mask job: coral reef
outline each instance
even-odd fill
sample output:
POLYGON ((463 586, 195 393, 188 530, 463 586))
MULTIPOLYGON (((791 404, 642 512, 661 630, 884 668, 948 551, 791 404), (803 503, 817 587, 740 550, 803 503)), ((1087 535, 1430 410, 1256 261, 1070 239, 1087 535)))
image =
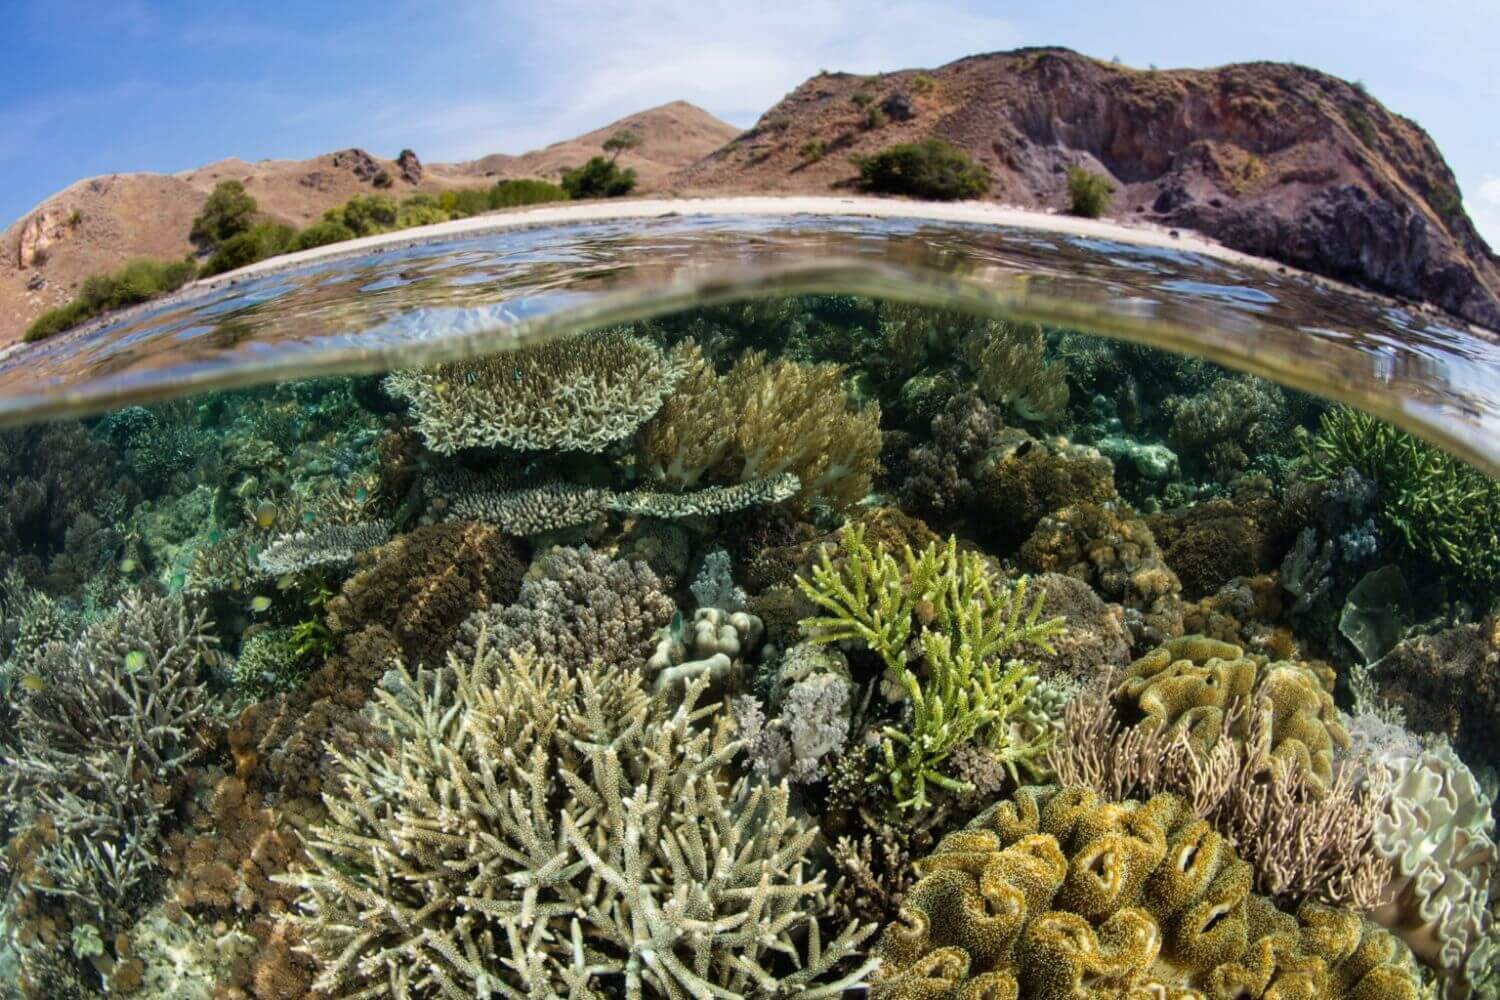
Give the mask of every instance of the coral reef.
POLYGON ((1451 627, 1434 633, 1406 638, 1376 663, 1362 672, 1380 698, 1399 709, 1406 724, 1417 732, 1451 737, 1460 751, 1488 761, 1500 760, 1500 735, 1494 721, 1500 714, 1500 617, 1492 615, 1476 623, 1451 627))
POLYGON ((353 562, 361 553, 381 546, 390 539, 390 526, 386 521, 354 524, 332 524, 308 531, 300 531, 273 538, 256 556, 255 565, 263 573, 273 576, 302 572, 315 567, 345 565, 353 562))
POLYGON ((1274 568, 1283 543, 1279 507, 1270 496, 1268 481, 1237 480, 1235 499, 1213 499, 1184 508, 1150 515, 1146 519, 1167 564, 1180 579, 1184 598, 1192 602, 1213 593, 1234 577, 1248 577, 1274 568))
POLYGON ((906 896, 899 921, 885 928, 878 949, 883 961, 871 989, 878 998, 983 996, 1044 999, 1089 996, 1298 996, 1415 999, 1418 994, 1410 959, 1396 940, 1348 910, 1305 903, 1292 916, 1251 891, 1250 867, 1178 798, 1161 794, 1144 803, 1101 801, 1091 790, 1032 787, 983 814, 966 830, 954 833, 917 865, 921 878, 906 896))
POLYGON ((755 615, 710 607, 698 609, 690 625, 682 620, 680 613, 674 614, 672 622, 658 634, 656 648, 646 662, 646 669, 653 679, 654 690, 660 692, 682 688, 695 677, 707 677, 715 687, 721 688, 731 681, 732 675, 759 648, 764 635, 764 625, 755 615))
POLYGON ((626 438, 654 414, 689 367, 685 354, 665 355, 649 342, 622 329, 612 329, 516 349, 491 357, 445 364, 430 370, 392 372, 383 382, 387 392, 408 402, 415 424, 432 450, 448 455, 466 448, 502 446, 526 450, 563 450, 596 452, 626 438))
POLYGON ((1182 634, 1181 582, 1165 561, 1148 524, 1126 507, 1110 504, 1079 503, 1045 516, 1020 550, 1021 563, 1033 571, 1061 573, 1085 581, 1107 599, 1120 603, 1126 610, 1126 619, 1137 646, 1151 645, 1182 634))
POLYGON ((1172 418, 1169 442, 1178 455, 1201 461, 1216 478, 1226 481, 1249 466, 1251 454, 1275 453, 1287 438, 1293 420, 1283 389, 1251 375, 1227 376, 1204 391, 1193 396, 1168 398, 1163 405, 1172 418))
POLYGON ((1056 573, 1044 573, 1033 578, 1032 586, 1044 595, 1040 613, 1043 618, 1063 620, 1062 628, 1048 639, 1051 651, 1037 650, 1030 655, 1042 677, 1064 674, 1082 682, 1125 666, 1131 659, 1131 636, 1126 627, 1124 611, 1119 605, 1105 604, 1087 583, 1075 577, 1056 573))
POLYGON ((749 482, 793 474, 800 482, 799 503, 819 503, 841 511, 867 496, 880 457, 880 409, 872 404, 853 410, 843 387, 844 369, 834 364, 804 365, 749 352, 726 374, 718 376, 695 348, 689 347, 683 386, 642 430, 636 452, 637 465, 649 480, 680 491, 704 482, 749 482))
POLYGON ((704 682, 693 683, 675 711, 646 696, 639 673, 603 665, 516 657, 504 663, 481 640, 470 663, 454 660, 444 673, 403 673, 396 692, 378 691, 374 717, 388 736, 386 747, 346 760, 346 793, 328 796, 329 821, 315 828, 308 844, 309 867, 284 878, 303 894, 289 918, 320 965, 315 989, 406 997, 511 994, 738 995, 753 991, 828 997, 860 982, 870 965, 854 961, 860 943, 873 929, 852 922, 826 940, 814 927, 829 906, 821 879, 806 880, 801 869, 816 832, 788 815, 786 789, 723 779, 722 767, 741 747, 730 740, 728 720, 694 708, 704 682))

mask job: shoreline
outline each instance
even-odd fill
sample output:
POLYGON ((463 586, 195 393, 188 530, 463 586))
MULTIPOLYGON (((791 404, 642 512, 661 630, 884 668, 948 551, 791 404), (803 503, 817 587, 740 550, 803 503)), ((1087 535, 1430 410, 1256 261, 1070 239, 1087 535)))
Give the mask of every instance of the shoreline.
POLYGON ((1230 248, 1193 230, 1172 230, 1157 224, 1116 219, 1090 219, 987 202, 931 202, 887 197, 803 195, 719 195, 700 197, 648 197, 555 204, 507 210, 364 237, 272 257, 211 278, 195 280, 172 293, 95 318, 51 338, 31 343, 19 340, 0 346, 0 362, 13 362, 33 347, 57 349, 58 345, 125 318, 139 310, 158 308, 249 279, 263 277, 312 264, 492 233, 561 226, 688 216, 715 217, 847 217, 893 219, 1015 228, 1058 235, 1107 239, 1141 246, 1192 253, 1265 272, 1293 276, 1365 298, 1444 316, 1451 323, 1484 330, 1434 306, 1400 299, 1230 248))

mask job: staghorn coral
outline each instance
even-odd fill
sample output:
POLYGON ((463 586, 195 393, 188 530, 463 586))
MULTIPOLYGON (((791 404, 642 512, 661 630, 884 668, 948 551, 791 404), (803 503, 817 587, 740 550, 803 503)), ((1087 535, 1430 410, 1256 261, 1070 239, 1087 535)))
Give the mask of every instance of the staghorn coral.
POLYGON ((585 547, 553 549, 538 560, 536 574, 524 580, 516 600, 508 605, 496 604, 472 614, 461 624, 453 649, 462 658, 469 657, 486 631, 492 648, 537 655, 568 663, 583 663, 598 659, 620 664, 643 662, 653 651, 659 631, 670 622, 677 609, 654 573, 644 562, 614 559, 585 547))
POLYGON ((1248 739, 1253 725, 1268 715, 1264 749, 1269 761, 1288 760, 1306 772, 1313 789, 1326 788, 1334 779, 1335 754, 1347 749, 1350 741, 1333 701, 1331 673, 1323 677, 1312 666, 1296 661, 1272 661, 1262 655, 1247 655, 1240 647, 1201 636, 1185 636, 1170 640, 1131 663, 1113 696, 1128 723, 1169 739, 1182 732, 1197 753, 1203 755, 1226 734, 1240 740, 1248 739))
POLYGON ((770 361, 756 351, 744 355, 727 374, 717 376, 693 346, 687 346, 687 373, 682 388, 642 430, 636 448, 636 463, 646 478, 675 490, 691 489, 701 482, 749 482, 795 474, 800 484, 796 502, 803 505, 818 503, 841 511, 865 498, 877 469, 881 445, 879 407, 872 405, 853 410, 842 384, 844 370, 835 364, 803 365, 784 360, 770 361))
POLYGON ((965 830, 951 834, 916 867, 921 878, 906 896, 899 921, 886 927, 877 950, 883 960, 870 991, 877 999, 984 997, 1015 999, 1189 997, 1287 997, 1416 1000, 1417 988, 1409 956, 1398 941, 1350 911, 1306 902, 1292 916, 1251 891, 1250 867, 1176 796, 1159 795, 1143 803, 1102 801, 1089 789, 1031 787, 984 813, 965 830))
POLYGON ((1467 767, 1447 745, 1440 745, 1414 753, 1386 753, 1380 760, 1391 769, 1394 781, 1386 812, 1376 822, 1374 850, 1393 866, 1393 878, 1372 917, 1406 940, 1418 957, 1446 973, 1445 996, 1458 1000, 1469 995, 1471 984, 1489 973, 1481 945, 1491 932, 1492 918, 1487 908, 1492 883, 1500 871, 1490 799, 1467 767))
POLYGON ((723 777, 723 766, 740 750, 721 712, 695 706, 705 684, 694 682, 676 710, 648 696, 638 671, 605 664, 516 657, 504 662, 481 641, 469 663, 454 659, 444 672, 401 673, 398 692, 378 691, 373 716, 388 738, 383 747, 346 760, 346 792, 326 797, 330 818, 308 838, 308 867, 281 878, 301 891, 301 902, 287 918, 320 966, 314 989, 371 997, 737 995, 757 993, 828 997, 859 983, 869 969, 854 957, 871 928, 852 923, 825 940, 817 924, 829 907, 821 879, 806 880, 801 869, 817 832, 787 814, 787 790, 723 777))
POLYGON ((1012 741, 1008 722, 1021 708, 1036 679, 1031 665, 1009 654, 1015 647, 1032 646, 1050 652, 1049 639, 1063 627, 1059 619, 1039 620, 1043 596, 1028 603, 1026 581, 1003 585, 977 553, 959 553, 952 536, 944 547, 932 543, 918 555, 907 546, 900 561, 886 551, 865 545, 863 525, 853 524, 840 532, 841 561, 836 564, 825 547, 810 579, 796 578, 804 596, 823 612, 800 622, 805 634, 816 643, 861 642, 883 662, 887 687, 907 701, 911 715, 901 727, 882 726, 883 772, 901 809, 928 807, 927 785, 958 793, 969 787, 938 770, 950 752, 971 740, 982 741, 1012 766, 1040 752, 1041 741, 1012 741), (920 674, 909 665, 914 649, 920 653, 920 674))
POLYGON ((338 595, 329 600, 325 609, 328 626, 335 634, 346 635, 375 624, 388 628, 405 655, 438 664, 464 618, 476 611, 515 599, 527 564, 522 544, 506 537, 494 526, 472 522, 452 521, 417 528, 371 553, 368 564, 344 583, 338 595))
POLYGON ((377 521, 367 523, 329 524, 315 529, 284 534, 272 538, 256 556, 255 565, 260 572, 270 576, 298 573, 315 567, 347 565, 362 553, 380 546, 390 539, 391 529, 389 522, 377 521))
POLYGON ((647 341, 622 329, 610 329, 548 342, 474 360, 448 363, 428 370, 392 372, 383 382, 388 393, 409 402, 415 425, 433 451, 450 455, 465 448, 502 446, 525 450, 559 450, 597 452, 626 438, 657 411, 687 369, 687 355, 681 351, 667 356, 647 341))
POLYGON ((1113 703, 1108 678, 1084 688, 1061 712, 1062 727, 1047 758, 1060 783, 1089 787, 1105 798, 1145 799, 1164 791, 1182 796, 1198 817, 1206 820, 1254 867, 1257 890, 1281 900, 1315 899, 1324 903, 1356 905, 1368 911, 1381 899, 1391 874, 1391 865, 1374 851, 1376 825, 1388 801, 1390 787, 1384 773, 1362 757, 1343 760, 1330 783, 1319 783, 1293 758, 1271 756, 1271 733, 1275 726, 1274 703, 1267 698, 1253 711, 1242 705, 1232 709, 1234 722, 1249 717, 1249 731, 1238 737, 1227 725, 1211 743, 1194 742, 1187 731, 1125 725, 1113 703))
POLYGON ((1021 548, 1020 561, 1032 571, 1062 573, 1087 582, 1106 599, 1123 604, 1127 613, 1127 624, 1137 644, 1154 644, 1182 634, 1181 582, 1165 561, 1148 525, 1124 505, 1085 503, 1074 504, 1044 518, 1021 548))

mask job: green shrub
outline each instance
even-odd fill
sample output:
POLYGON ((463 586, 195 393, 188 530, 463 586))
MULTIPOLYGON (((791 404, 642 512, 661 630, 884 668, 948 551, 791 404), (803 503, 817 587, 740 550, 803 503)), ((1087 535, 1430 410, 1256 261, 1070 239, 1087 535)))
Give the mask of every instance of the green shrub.
POLYGON ((569 192, 557 185, 546 181, 534 179, 517 179, 499 181, 488 193, 489 208, 496 209, 563 200, 569 198, 569 192))
POLYGON ((355 238, 355 233, 341 222, 324 218, 300 231, 288 246, 287 251, 292 252, 337 243, 355 238))
POLYGON ((952 200, 977 197, 988 191, 991 182, 988 173, 963 151, 940 139, 932 138, 919 143, 895 145, 870 157, 855 158, 860 174, 857 183, 860 189, 871 193, 898 194, 933 200, 952 200))
POLYGON ((792 122, 790 116, 783 114, 777 114, 767 118, 764 125, 764 130, 775 132, 780 132, 785 131, 791 126, 792 122))
POLYGON ((245 232, 251 228, 257 208, 256 200, 248 194, 240 180, 227 180, 219 183, 209 196, 199 214, 194 220, 190 232, 190 239, 208 249, 213 249, 222 242, 245 232))
POLYGON ((327 211, 324 215, 325 219, 342 223, 357 236, 367 236, 396 228, 399 206, 393 198, 383 195, 354 196, 342 206, 327 211))
POLYGON ((1343 108, 1343 115, 1350 128, 1367 147, 1373 147, 1379 137, 1372 119, 1363 108, 1350 105, 1343 108))
POLYGON ((1451 225, 1463 217, 1462 198, 1458 190, 1452 185, 1444 181, 1436 181, 1429 184, 1426 201, 1445 223, 1451 225))
POLYGON ((379 168, 372 179, 373 185, 378 189, 385 189, 390 188, 393 184, 393 180, 390 174, 383 168, 379 168))
POLYGON ((622 169, 612 161, 602 156, 595 156, 582 166, 565 171, 562 177, 562 187, 572 199, 616 197, 626 195, 634 188, 636 181, 635 170, 628 168, 622 169))
POLYGON ((935 90, 937 86, 936 80, 928 74, 918 74, 911 80, 911 88, 915 94, 926 94, 935 90))
POLYGON ((296 233, 291 227, 277 223, 259 223, 248 230, 221 242, 200 270, 200 276, 206 277, 221 274, 285 252, 295 240, 296 233))
POLYGON ((887 115, 880 108, 871 106, 865 111, 864 128, 871 131, 876 130, 884 126, 888 120, 887 115))
POLYGON ((44 313, 29 325, 24 335, 25 341, 32 342, 44 339, 103 313, 149 300, 179 288, 193 278, 196 268, 192 260, 166 261, 138 259, 109 274, 91 276, 84 281, 77 296, 66 304, 44 313))
POLYGON ((78 209, 74 209, 67 218, 67 225, 71 228, 76 228, 83 222, 83 213, 78 209))
POLYGON ((864 91, 860 91, 853 94, 850 99, 853 104, 862 109, 872 105, 875 99, 873 95, 864 91))
POLYGON ((441 205, 439 198, 430 194, 416 193, 403 200, 398 209, 395 228, 402 229, 448 221, 451 216, 441 205))
POLYGON ((1080 167, 1074 166, 1067 169, 1067 183, 1070 202, 1068 211, 1074 215, 1087 218, 1100 218, 1109 207, 1114 188, 1105 176, 1088 171, 1080 167))
POLYGON ((438 200, 440 207, 449 213, 450 217, 459 218, 482 214, 490 209, 489 192, 483 189, 459 189, 442 192, 438 200))
POLYGON ((604 151, 611 154, 610 161, 614 162, 622 152, 638 148, 642 143, 641 137, 629 129, 615 131, 602 145, 604 151))
POLYGON ((799 150, 800 156, 809 161, 818 161, 826 154, 826 145, 822 139, 814 138, 803 143, 799 150))

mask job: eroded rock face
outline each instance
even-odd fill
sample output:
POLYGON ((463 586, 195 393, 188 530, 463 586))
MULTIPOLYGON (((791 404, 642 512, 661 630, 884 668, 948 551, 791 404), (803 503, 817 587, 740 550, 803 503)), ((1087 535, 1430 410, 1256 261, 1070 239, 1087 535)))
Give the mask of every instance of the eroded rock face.
POLYGON ((403 149, 395 162, 402 179, 408 183, 415 185, 421 181, 423 167, 416 153, 410 149, 403 149))
POLYGON ((800 86, 764 116, 787 124, 772 135, 752 130, 676 177, 683 189, 827 190, 848 182, 854 170, 844 156, 806 165, 796 152, 809 140, 842 141, 855 157, 935 135, 963 148, 991 173, 989 198, 1012 205, 1066 209, 1066 169, 1075 165, 1107 176, 1115 189, 1108 215, 1197 230, 1238 249, 1389 294, 1432 302, 1468 320, 1500 329, 1500 266, 1462 210, 1455 179, 1431 138, 1416 124, 1391 112, 1358 87, 1317 71, 1289 64, 1251 63, 1204 70, 1141 70, 1095 60, 1064 49, 1046 48, 974 56, 934 70, 908 70, 871 78, 823 73, 800 86), (852 95, 864 90, 886 110, 890 122, 880 129, 861 129, 852 95), (900 103, 903 114, 892 114, 885 102, 900 103))
POLYGON ((66 229, 66 217, 60 209, 54 206, 48 206, 35 213, 23 226, 18 238, 17 265, 24 270, 38 265, 38 254, 44 259, 48 248, 63 236, 66 229))
POLYGON ((336 168, 346 169, 353 173, 359 180, 368 182, 373 181, 380 168, 374 159, 366 151, 356 148, 351 148, 337 152, 331 155, 331 163, 336 168))

